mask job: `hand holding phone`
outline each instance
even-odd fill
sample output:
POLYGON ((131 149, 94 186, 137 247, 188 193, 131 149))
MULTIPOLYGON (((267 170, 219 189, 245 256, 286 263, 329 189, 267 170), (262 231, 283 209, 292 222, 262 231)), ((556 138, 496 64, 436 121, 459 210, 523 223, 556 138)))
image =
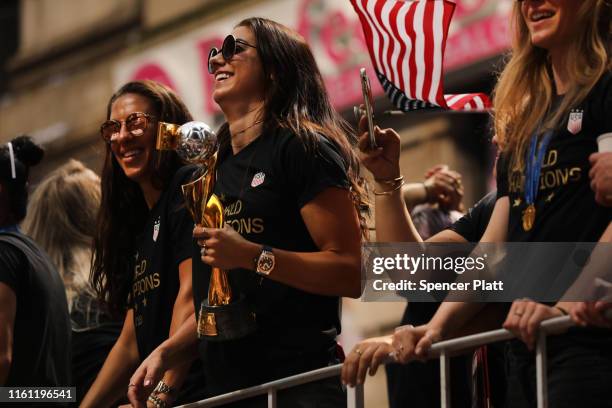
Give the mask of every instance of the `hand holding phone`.
POLYGON ((360 68, 360 77, 365 109, 359 107, 355 107, 354 110, 355 115, 358 121, 360 120, 361 116, 365 114, 368 122, 369 146, 372 150, 377 147, 374 132, 374 124, 373 115, 374 109, 373 100, 369 78, 368 77, 365 68, 360 68))

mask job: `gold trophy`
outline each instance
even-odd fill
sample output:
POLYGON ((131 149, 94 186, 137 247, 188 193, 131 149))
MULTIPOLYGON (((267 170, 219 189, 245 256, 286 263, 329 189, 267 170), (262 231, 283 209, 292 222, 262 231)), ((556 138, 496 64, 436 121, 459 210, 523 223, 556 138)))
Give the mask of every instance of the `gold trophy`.
MULTIPOLYGON (((215 171, 218 154, 218 141, 216 135, 209 126, 201 122, 193 121, 180 126, 159 121, 156 148, 161 151, 174 149, 182 159, 192 164, 198 165, 194 181, 181 186, 186 205, 197 225, 212 228, 221 228, 224 224, 223 204, 214 193, 215 171)), ((244 298, 234 299, 226 271, 212 266, 207 300, 201 303, 197 327, 198 337, 219 341, 237 339, 252 333, 256 329, 255 316, 244 298)))

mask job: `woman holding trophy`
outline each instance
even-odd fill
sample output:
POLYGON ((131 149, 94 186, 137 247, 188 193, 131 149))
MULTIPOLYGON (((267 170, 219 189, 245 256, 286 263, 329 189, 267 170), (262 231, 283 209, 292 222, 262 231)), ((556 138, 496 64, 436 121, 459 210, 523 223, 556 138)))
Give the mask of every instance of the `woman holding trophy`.
MULTIPOLYGON (((82 401, 82 407, 109 407, 125 396, 131 373, 149 353, 170 336, 194 313, 191 278, 191 250, 193 221, 184 206, 180 186, 190 178, 193 166, 185 167, 175 152, 158 153, 155 149, 157 122, 162 121, 184 123, 191 120, 191 114, 171 89, 152 81, 128 82, 112 96, 108 104, 107 119, 101 126, 101 135, 106 144, 106 155, 101 181, 102 195, 94 246, 92 282, 99 296, 117 314, 126 313, 121 333, 93 384, 82 401)), ((163 406, 178 400, 187 402, 203 398, 203 378, 200 368, 187 362, 168 371, 148 398, 150 405, 163 406)))
MULTIPOLYGON (((360 244, 365 232, 365 222, 360 212, 364 205, 363 185, 349 127, 332 108, 311 50, 300 35, 280 24, 263 18, 251 18, 243 21, 225 38, 221 50, 213 48, 209 55, 209 73, 215 77, 213 97, 223 111, 226 121, 218 132, 219 147, 214 192, 223 205, 224 226, 220 228, 198 227, 193 231, 199 245, 194 259, 194 298, 197 310, 210 301, 207 296, 212 267, 226 270, 233 298, 246 304, 255 320, 255 330, 242 337, 222 340, 201 330, 209 313, 199 312, 197 322, 200 352, 211 394, 220 394, 333 364, 342 358, 335 338, 340 331, 339 308, 341 296, 359 297, 360 291, 360 244)), ((168 368, 186 358, 196 343, 196 323, 194 319, 181 329, 184 336, 168 340, 143 363, 131 379, 136 386, 129 392, 132 403, 137 404, 148 391, 145 383, 153 383, 168 368)), ((279 406, 345 406, 345 397, 338 378, 304 385, 279 393, 279 406)), ((258 406, 266 399, 254 399, 238 406, 258 406)))

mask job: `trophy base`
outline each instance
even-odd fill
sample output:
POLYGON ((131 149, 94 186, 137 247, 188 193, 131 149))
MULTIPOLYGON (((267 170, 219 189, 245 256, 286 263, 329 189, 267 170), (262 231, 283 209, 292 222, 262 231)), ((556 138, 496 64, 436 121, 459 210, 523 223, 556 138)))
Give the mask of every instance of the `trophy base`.
POLYGON ((233 301, 229 305, 213 306, 209 305, 207 300, 201 303, 200 311, 197 328, 198 338, 213 341, 223 341, 239 339, 252 333, 257 329, 255 313, 251 311, 245 298, 241 297, 240 299, 233 301))

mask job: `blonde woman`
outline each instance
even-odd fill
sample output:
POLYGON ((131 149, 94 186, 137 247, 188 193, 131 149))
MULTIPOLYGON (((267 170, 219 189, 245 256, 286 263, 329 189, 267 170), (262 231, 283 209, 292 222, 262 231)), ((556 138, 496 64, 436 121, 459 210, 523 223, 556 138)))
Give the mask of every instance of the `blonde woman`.
POLYGON ((65 287, 71 319, 73 345, 72 350, 72 376, 77 389, 77 400, 80 401, 92 383, 121 331, 121 322, 112 319, 103 306, 96 299, 96 295, 89 283, 91 266, 92 244, 96 226, 96 217, 100 204, 100 179, 95 173, 76 160, 72 160, 54 171, 38 185, 31 197, 28 207, 28 213, 22 225, 24 232, 35 240, 47 253, 61 275, 65 287))
MULTIPOLYGON (((497 168, 498 198, 488 227, 482 239, 486 242, 521 241, 594 242, 610 238, 612 214, 609 209, 598 204, 589 185, 589 156, 597 150, 596 136, 612 131, 612 92, 610 19, 612 6, 610 0, 526 0, 515 2, 513 16, 515 34, 511 57, 496 85, 494 127, 502 152, 497 168)), ((591 328, 576 330, 549 340, 549 406, 612 406, 605 379, 612 375, 611 330, 591 328)), ((485 305, 451 302, 442 305, 429 323, 420 327, 399 329, 393 336, 369 340, 358 345, 346 363, 342 379, 351 384, 364 380, 366 370, 375 368, 387 352, 396 350, 402 363, 417 357, 424 358, 431 343, 455 335, 480 314, 485 305)), ((533 354, 527 350, 533 346, 537 327, 542 320, 573 312, 578 304, 567 302, 549 305, 528 301, 515 301, 503 323, 525 343, 513 342, 509 348, 508 406, 530 406, 535 400, 535 388, 533 354)), ((383 149, 363 152, 364 164, 380 179, 395 180, 399 175, 399 137, 391 130, 377 131, 383 149)), ((378 226, 389 240, 414 241, 419 239, 409 218, 401 207, 398 193, 391 192, 377 209, 389 215, 386 222, 378 226)), ((362 135, 361 142, 364 147, 367 135, 362 135)))

